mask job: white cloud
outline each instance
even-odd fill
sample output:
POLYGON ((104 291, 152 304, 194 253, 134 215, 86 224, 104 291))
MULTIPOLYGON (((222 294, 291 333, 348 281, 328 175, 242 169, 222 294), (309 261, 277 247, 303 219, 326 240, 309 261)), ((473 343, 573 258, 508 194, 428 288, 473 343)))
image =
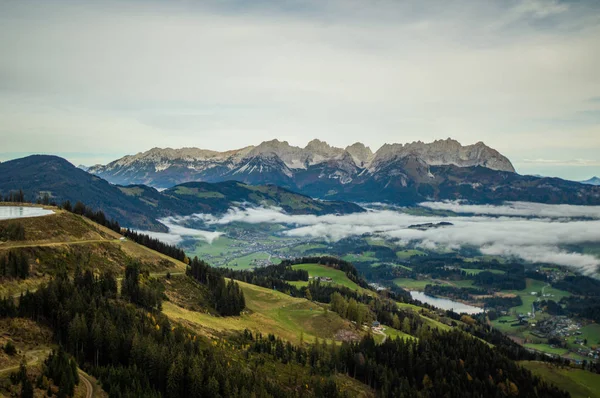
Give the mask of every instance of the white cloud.
POLYGON ((464 246, 477 247, 484 253, 514 257, 533 262, 548 262, 575 268, 585 274, 597 273, 600 261, 597 257, 563 250, 561 246, 589 242, 600 242, 600 215, 597 207, 512 203, 508 206, 471 206, 454 203, 428 203, 429 208, 451 209, 459 213, 478 213, 500 216, 492 217, 479 215, 467 217, 462 216, 450 217, 416 216, 396 211, 372 211, 347 215, 327 215, 323 216, 305 215, 288 215, 274 208, 232 209, 222 216, 196 215, 191 217, 214 226, 229 224, 233 222, 286 224, 290 228, 283 232, 286 236, 318 238, 335 241, 348 237, 366 234, 396 240, 402 244, 413 243, 425 248, 437 248, 456 249, 464 246), (453 226, 423 230, 408 228, 412 224, 436 223, 442 221, 452 222, 453 226), (593 220, 574 220, 569 217, 587 217, 593 220), (521 216, 536 216, 541 218, 526 219, 521 216))
POLYGON ((209 231, 187 228, 179 225, 180 220, 178 218, 170 217, 158 220, 170 229, 168 233, 155 232, 151 231, 137 231, 146 234, 161 241, 172 245, 176 245, 180 243, 185 239, 193 239, 206 241, 207 243, 212 244, 214 240, 224 234, 220 232, 209 231))
POLYGON ((470 205, 462 203, 458 201, 448 201, 444 202, 422 202, 420 206, 436 210, 443 210, 452 211, 456 213, 463 213, 483 215, 513 216, 536 217, 557 219, 568 218, 583 218, 600 219, 600 206, 555 205, 551 205, 528 202, 507 202, 503 205, 470 205))
POLYGON ((539 158, 537 159, 523 159, 523 163, 531 164, 544 165, 567 166, 579 166, 583 167, 594 166, 600 166, 600 161, 596 160, 588 159, 565 159, 561 160, 555 159, 545 159, 539 158))

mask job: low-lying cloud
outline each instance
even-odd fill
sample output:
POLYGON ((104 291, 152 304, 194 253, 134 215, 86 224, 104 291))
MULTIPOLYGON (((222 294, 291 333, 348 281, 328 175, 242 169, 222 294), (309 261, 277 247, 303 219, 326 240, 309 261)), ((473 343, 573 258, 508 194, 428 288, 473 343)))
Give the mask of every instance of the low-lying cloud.
POLYGON ((415 244, 428 249, 442 248, 457 249, 464 246, 478 247, 483 254, 498 255, 538 263, 550 263, 572 267, 587 275, 596 274, 600 265, 600 259, 594 256, 566 250, 565 246, 590 242, 600 242, 600 209, 596 207, 536 204, 532 203, 511 203, 505 206, 473 206, 451 202, 423 204, 429 208, 481 215, 447 217, 410 215, 399 211, 378 210, 346 215, 290 215, 277 208, 232 208, 223 216, 200 214, 177 219, 177 223, 193 219, 214 227, 235 222, 285 224, 289 228, 282 233, 292 237, 317 238, 332 241, 336 241, 350 236, 371 235, 393 240, 401 244, 415 244), (452 222, 452 226, 422 230, 407 227, 415 224, 436 223, 442 221, 452 222))
POLYGON ((581 206, 561 204, 562 205, 552 205, 528 202, 507 202, 503 205, 472 205, 464 204, 458 201, 447 201, 443 202, 424 202, 419 205, 434 210, 444 210, 464 214, 532 217, 557 219, 570 218, 579 218, 600 219, 600 206, 581 206))
POLYGON ((148 231, 138 231, 161 241, 172 245, 176 245, 187 239, 192 239, 205 241, 210 244, 216 239, 224 233, 220 232, 210 231, 188 228, 180 225, 182 218, 170 217, 158 220, 169 229, 168 233, 148 231))

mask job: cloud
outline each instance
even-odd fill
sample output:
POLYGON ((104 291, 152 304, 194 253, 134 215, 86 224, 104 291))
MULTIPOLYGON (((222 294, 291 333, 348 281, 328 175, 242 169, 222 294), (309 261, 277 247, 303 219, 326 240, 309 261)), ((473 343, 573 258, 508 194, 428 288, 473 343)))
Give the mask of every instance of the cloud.
POLYGON ((600 206, 593 206, 557 205, 551 205, 528 202, 508 202, 501 206, 493 205, 472 205, 464 204, 458 201, 448 201, 444 202, 426 202, 420 203, 420 206, 435 210, 443 210, 452 211, 456 213, 505 216, 516 216, 546 218, 558 219, 569 218, 583 218, 600 219, 600 206))
POLYGON ((472 216, 439 217, 433 216, 415 216, 397 211, 383 210, 373 210, 363 213, 344 215, 289 215, 276 208, 231 209, 223 216, 206 215, 202 214, 179 219, 180 223, 191 219, 203 221, 212 226, 226 225, 233 222, 286 224, 289 228, 283 232, 286 236, 316 238, 335 241, 352 236, 368 235, 394 240, 401 244, 413 243, 425 248, 452 249, 463 247, 476 247, 486 254, 495 254, 533 262, 547 262, 570 267, 589 275, 597 273, 600 259, 591 255, 567 251, 561 247, 588 242, 600 242, 600 209, 596 207, 513 203, 506 206, 471 206, 452 203, 427 203, 426 206, 433 209, 452 210, 458 213, 479 214, 472 216), (423 230, 408 228, 412 224, 436 223, 442 221, 452 222, 453 226, 423 230), (538 217, 532 219, 523 216, 538 217))
POLYGON ((160 219, 159 221, 169 228, 169 233, 164 233, 149 231, 137 231, 146 234, 161 241, 172 245, 176 245, 187 239, 193 239, 206 241, 207 243, 212 244, 212 242, 224 233, 220 232, 208 231, 189 228, 180 225, 181 219, 174 217, 167 217, 169 218, 160 219))
POLYGON ((522 162, 523 163, 542 165, 567 166, 600 166, 600 160, 584 159, 568 159, 564 160, 550 159, 545 159, 539 158, 537 159, 523 159, 522 162))

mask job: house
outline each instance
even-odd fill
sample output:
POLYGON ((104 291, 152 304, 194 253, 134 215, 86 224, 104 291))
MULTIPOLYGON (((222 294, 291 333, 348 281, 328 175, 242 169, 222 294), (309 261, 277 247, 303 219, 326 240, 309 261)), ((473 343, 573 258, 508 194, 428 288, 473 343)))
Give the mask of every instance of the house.
POLYGON ((374 331, 378 331, 382 330, 382 326, 379 321, 376 321, 372 322, 372 328, 374 331))

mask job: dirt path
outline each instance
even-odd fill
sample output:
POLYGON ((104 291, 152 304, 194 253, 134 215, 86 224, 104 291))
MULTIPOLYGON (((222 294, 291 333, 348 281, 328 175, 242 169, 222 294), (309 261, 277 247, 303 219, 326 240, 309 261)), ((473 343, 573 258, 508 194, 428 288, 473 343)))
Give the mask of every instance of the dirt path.
POLYGON ((80 379, 84 384, 86 387, 87 392, 86 393, 86 398, 90 398, 94 397, 94 389, 93 385, 88 378, 89 376, 84 372, 80 369, 78 369, 78 374, 79 372, 80 379))
MULTIPOLYGON (((47 349, 42 350, 33 350, 24 353, 26 360, 29 355, 29 359, 26 361, 26 365, 29 366, 34 365, 39 362, 44 358, 48 356, 51 350, 47 349)), ((20 365, 11 366, 0 370, 0 374, 11 372, 18 370, 20 366, 20 365)))
POLYGON ((95 239, 93 240, 70 241, 62 242, 34 243, 22 244, 12 244, 0 243, 0 249, 26 248, 33 247, 53 247, 71 245, 85 244, 98 243, 117 243, 121 241, 118 239, 95 239))

